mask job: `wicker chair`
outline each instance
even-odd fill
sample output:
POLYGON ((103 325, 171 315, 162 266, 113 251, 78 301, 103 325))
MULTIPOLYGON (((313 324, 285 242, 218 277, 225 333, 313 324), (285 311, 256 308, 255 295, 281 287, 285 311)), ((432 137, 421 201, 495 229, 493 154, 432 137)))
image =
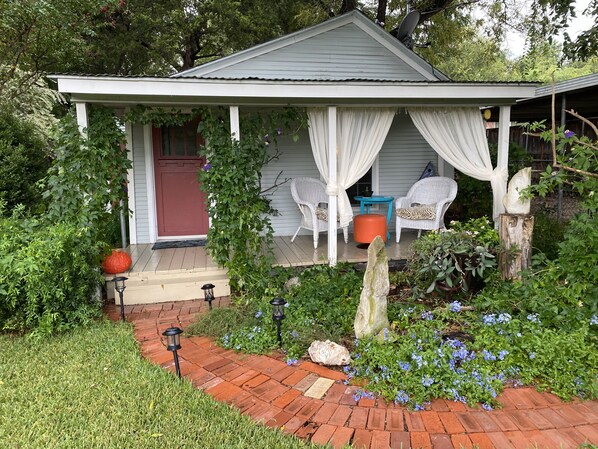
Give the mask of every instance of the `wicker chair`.
MULTIPOLYGON (((319 180, 311 178, 294 178, 291 183, 291 193, 294 200, 297 204, 302 215, 300 224, 295 234, 290 241, 293 242, 302 227, 313 231, 314 250, 318 245, 319 233, 328 231, 327 205, 328 203, 328 197, 324 183, 319 180)), ((348 243, 348 227, 343 227, 345 243, 348 243)))
POLYGON ((417 181, 410 189, 406 196, 396 200, 396 242, 399 243, 401 235, 402 228, 419 229, 418 238, 423 230, 437 230, 445 227, 444 222, 444 214, 456 196, 457 192, 457 183, 452 179, 444 177, 429 177, 417 181), (410 215, 414 218, 404 218, 410 215))

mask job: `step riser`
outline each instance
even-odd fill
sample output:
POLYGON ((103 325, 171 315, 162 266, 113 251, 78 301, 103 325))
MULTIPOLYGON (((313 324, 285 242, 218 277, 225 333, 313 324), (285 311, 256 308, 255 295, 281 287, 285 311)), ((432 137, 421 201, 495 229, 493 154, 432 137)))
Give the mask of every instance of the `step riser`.
MULTIPOLYGON (((185 275, 178 274, 173 276, 163 275, 149 275, 145 273, 141 276, 131 275, 127 281, 125 290, 123 294, 123 301, 125 305, 148 304, 195 299, 200 299, 204 297, 204 293, 201 287, 207 283, 215 284, 214 291, 215 297, 230 296, 229 281, 225 271, 213 272, 189 273, 185 275)), ((115 290, 112 282, 107 282, 108 299, 114 299, 116 304, 120 304, 119 295, 115 290)))

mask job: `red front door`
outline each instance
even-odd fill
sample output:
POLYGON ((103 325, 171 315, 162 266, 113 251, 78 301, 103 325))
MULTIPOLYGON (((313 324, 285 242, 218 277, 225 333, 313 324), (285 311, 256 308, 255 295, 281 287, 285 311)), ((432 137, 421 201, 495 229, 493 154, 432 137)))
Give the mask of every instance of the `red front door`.
POLYGON ((158 237, 177 236, 192 236, 208 234, 208 218, 205 193, 199 189, 198 172, 205 162, 198 154, 199 145, 203 142, 197 132, 197 120, 182 126, 171 126, 153 129, 153 141, 158 227, 158 237))

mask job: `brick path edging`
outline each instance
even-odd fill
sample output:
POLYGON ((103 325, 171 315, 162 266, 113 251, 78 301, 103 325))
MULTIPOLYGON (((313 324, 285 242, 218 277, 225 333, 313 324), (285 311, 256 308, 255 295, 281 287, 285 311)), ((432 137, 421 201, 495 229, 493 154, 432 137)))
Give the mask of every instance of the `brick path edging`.
MULTIPOLYGON (((207 337, 187 337, 183 335, 179 353, 181 372, 196 387, 218 400, 232 405, 256 421, 319 444, 329 443, 336 449, 350 443, 354 448, 376 449, 391 448, 456 449, 476 447, 480 449, 574 449, 585 443, 598 444, 598 401, 574 401, 565 403, 551 393, 540 393, 532 388, 507 388, 498 398, 504 408, 490 412, 469 407, 459 402, 437 399, 425 411, 414 412, 383 400, 363 398, 356 402, 353 396, 359 387, 345 385, 346 376, 342 373, 304 360, 296 366, 288 366, 279 356, 248 355, 221 348, 207 337)), ((144 357, 170 371, 174 371, 172 354, 166 350, 161 334, 167 327, 176 326, 184 328, 195 320, 196 315, 207 312, 207 306, 203 300, 186 301, 124 307, 127 319, 134 324, 136 337, 144 357)), ((112 303, 104 309, 111 319, 118 320, 121 312, 112 303)), ((228 298, 218 298, 212 306, 221 307, 229 305, 228 298)))

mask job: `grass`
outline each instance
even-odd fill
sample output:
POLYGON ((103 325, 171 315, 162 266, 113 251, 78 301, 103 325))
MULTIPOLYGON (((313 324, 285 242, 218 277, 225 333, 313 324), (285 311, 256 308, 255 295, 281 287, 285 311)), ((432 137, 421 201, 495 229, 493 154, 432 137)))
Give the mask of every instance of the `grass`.
POLYGON ((0 448, 165 448, 279 448, 283 449, 316 447, 274 429, 269 429, 255 423, 232 408, 217 402, 185 381, 144 360, 139 353, 129 325, 102 321, 57 337, 38 342, 16 337, 0 336, 0 448))

